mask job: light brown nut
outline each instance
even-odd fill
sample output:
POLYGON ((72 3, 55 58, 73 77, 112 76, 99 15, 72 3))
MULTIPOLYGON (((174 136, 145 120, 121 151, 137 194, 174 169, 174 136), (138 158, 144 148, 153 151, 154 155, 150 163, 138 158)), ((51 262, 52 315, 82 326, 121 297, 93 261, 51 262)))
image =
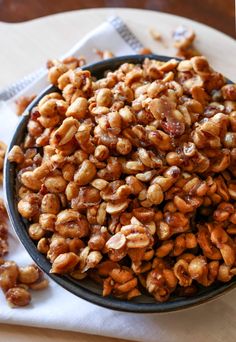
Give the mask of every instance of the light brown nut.
POLYGON ((76 170, 76 166, 74 164, 70 163, 66 163, 62 168, 62 172, 63 178, 67 181, 73 181, 75 170, 76 170))
POLYGON ((54 193, 55 194, 60 193, 65 191, 67 184, 67 183, 64 178, 60 175, 57 175, 53 176, 49 176, 45 179, 44 184, 47 189, 50 193, 54 193))
POLYGON ((62 98, 61 94, 57 92, 53 92, 51 93, 50 93, 42 97, 42 98, 39 102, 39 106, 40 106, 50 99, 54 99, 61 100, 62 98))
POLYGON ((26 187, 32 190, 36 191, 40 189, 42 184, 42 181, 36 177, 33 171, 27 171, 23 173, 22 174, 20 178, 22 184, 26 187))
POLYGON ((140 180, 139 180, 134 176, 129 176, 127 177, 126 178, 126 182, 129 186, 131 190, 131 194, 132 192, 134 195, 138 195, 144 188, 144 185, 142 184, 140 180))
POLYGON ((103 161, 107 160, 107 159, 109 156, 109 150, 107 146, 103 145, 98 145, 95 149, 94 154, 95 158, 99 160, 99 161, 103 161))
POLYGON ((98 179, 94 179, 91 183, 92 186, 99 190, 101 190, 105 189, 108 184, 108 182, 107 181, 103 179, 97 178, 98 179))
POLYGON ((230 281, 232 278, 236 273, 236 269, 234 268, 229 268, 231 267, 224 264, 223 264, 221 265, 220 265, 218 274, 217 278, 219 281, 226 282, 230 281))
MULTIPOLYGON (((115 284, 114 288, 114 292, 118 294, 118 295, 120 294, 127 293, 127 294, 129 298, 129 292, 130 294, 132 290, 134 290, 137 285, 137 278, 134 278, 121 285, 117 284, 115 284)), ((132 295, 130 295, 131 297, 132 299, 132 295)))
POLYGON ((43 279, 41 280, 40 280, 32 284, 29 284, 29 288, 36 291, 45 289, 46 288, 49 286, 49 281, 47 279, 43 279))
POLYGON ((71 204, 72 209, 77 210, 82 210, 88 208, 90 208, 99 204, 101 199, 99 191, 96 188, 89 186, 85 187, 80 187, 79 192, 77 197, 72 199, 71 204))
POLYGON ((129 139, 125 138, 118 138, 118 141, 116 145, 116 149, 118 153, 122 155, 126 155, 130 153, 132 149, 132 145, 129 139))
POLYGON ((152 131, 148 134, 148 138, 153 145, 158 149, 165 151, 167 151, 171 150, 171 141, 169 135, 160 130, 155 130, 157 131, 152 131))
POLYGON ((143 173, 140 173, 136 174, 136 178, 141 181, 144 182, 150 182, 152 179, 156 174, 156 170, 149 170, 151 171, 147 171, 143 173))
POLYGON ((41 239, 45 234, 45 232, 42 228, 39 223, 35 223, 30 225, 28 230, 29 236, 32 238, 30 239, 36 240, 36 241, 41 239))
POLYGON ((79 124, 77 120, 71 117, 65 119, 64 120, 61 125, 53 134, 53 136, 51 140, 51 143, 56 147, 64 145, 70 141, 72 140, 76 133, 79 126, 79 124))
POLYGON ((40 275, 39 269, 34 265, 29 265, 31 266, 21 267, 19 269, 19 281, 23 284, 30 284, 34 283, 39 279, 40 275))
POLYGON ((65 64, 59 63, 58 64, 49 69, 48 76, 48 78, 49 82, 55 85, 57 85, 58 79, 61 75, 68 71, 68 67, 65 64))
POLYGON ((88 160, 84 160, 86 161, 83 161, 80 167, 76 172, 74 176, 74 181, 79 185, 85 185, 89 183, 95 178, 97 170, 94 164, 88 160))
POLYGON ((41 211, 44 213, 54 214, 56 215, 60 210, 60 202, 59 197, 55 194, 47 194, 43 196, 41 204, 41 211))
POLYGON ((18 203, 18 210, 21 215, 25 218, 30 219, 39 213, 39 198, 36 194, 30 193, 26 195, 25 195, 23 199, 21 199, 18 203))
POLYGON ((236 184, 232 184, 234 183, 230 184, 229 183, 229 187, 228 190, 231 197, 231 198, 235 200, 236 198, 236 184))
POLYGON ((88 102, 86 98, 82 97, 77 97, 73 102, 68 108, 65 115, 68 117, 72 116, 73 117, 79 120, 85 118, 87 111, 88 106, 88 102))
POLYGON ((138 233, 132 233, 126 237, 128 241, 127 242, 127 247, 130 248, 142 248, 146 247, 150 244, 150 240, 148 236, 146 234, 138 233))
POLYGON ((119 265, 116 263, 109 260, 107 260, 102 262, 98 265, 97 265, 96 269, 97 269, 99 275, 103 277, 107 277, 114 268, 119 268, 119 265))
POLYGON ((147 193, 147 198, 152 204, 157 205, 161 203, 163 201, 164 197, 163 192, 161 188, 158 184, 155 183, 148 188, 147 193))
POLYGON ((72 181, 73 182, 69 182, 65 190, 65 194, 68 201, 70 201, 74 198, 78 196, 79 190, 79 185, 78 187, 77 183, 72 181))
POLYGON ((225 264, 228 266, 233 266, 235 261, 235 250, 232 246, 223 243, 220 248, 220 251, 224 260, 225 264))
POLYGON ((225 100, 236 101, 236 85, 234 84, 226 84, 228 85, 224 85, 221 90, 223 97, 225 100))
POLYGON ((66 239, 58 235, 54 234, 53 235, 51 239, 50 244, 48 242, 47 251, 46 249, 47 258, 52 262, 61 254, 69 252, 69 244, 66 240, 66 239))
POLYGON ((120 115, 125 124, 127 124, 127 125, 132 123, 135 122, 135 117, 133 113, 130 109, 129 106, 125 106, 125 107, 120 109, 119 112, 120 115))
POLYGON ((120 249, 126 245, 126 239, 124 235, 124 234, 118 232, 109 239, 106 243, 106 247, 109 249, 119 250, 120 249))
POLYGON ((236 132, 227 132, 224 137, 223 143, 226 148, 235 148, 236 146, 236 132))
POLYGON ((129 201, 127 200, 125 201, 121 201, 120 203, 120 201, 116 203, 108 202, 106 208, 106 212, 112 215, 118 214, 123 212, 128 206, 129 205, 129 201))
POLYGON ((65 273, 71 272, 78 263, 79 261, 79 256, 74 253, 70 252, 66 253, 65 253, 58 255, 54 261, 51 268, 50 273, 64 274, 65 273))
POLYGON ((106 203, 103 202, 99 207, 97 214, 97 223, 101 225, 104 225, 106 218, 106 203))
POLYGON ((88 255, 86 259, 86 263, 84 267, 82 268, 81 272, 83 273, 87 271, 92 268, 94 268, 99 264, 103 257, 101 253, 98 251, 91 251, 88 255))
POLYGON ((47 238, 43 237, 38 241, 37 248, 38 249, 40 253, 44 254, 48 254, 47 253, 49 249, 49 242, 47 238))
POLYGON ((132 212, 133 214, 140 222, 145 223, 152 221, 154 218, 154 214, 155 216, 154 210, 150 208, 134 208, 132 212))
POLYGON ((48 213, 43 213, 45 214, 40 214, 39 219, 39 223, 42 229, 46 230, 47 231, 54 231, 55 227, 55 224, 57 217, 56 215, 48 213))
POLYGON ((71 275, 74 279, 78 280, 81 280, 87 277, 87 274, 85 273, 83 273, 79 270, 74 270, 76 271, 72 271, 70 274, 70 277, 71 275))
POLYGON ((110 107, 112 102, 112 91, 108 88, 103 88, 98 90, 96 98, 96 103, 97 101, 98 106, 110 107))
POLYGON ((149 230, 145 227, 139 224, 130 224, 132 225, 127 225, 122 227, 120 231, 124 234, 127 240, 127 247, 130 248, 143 248, 148 246, 152 244, 152 239, 149 230))
POLYGON ((189 276, 188 267, 189 267, 188 263, 184 260, 181 259, 177 261, 177 262, 174 266, 173 271, 174 269, 174 273, 177 278, 179 282, 180 286, 187 287, 191 285, 192 281, 192 279, 190 275, 189 276))
MULTIPOLYGON (((103 250, 103 249, 105 245, 107 236, 106 232, 102 232, 102 229, 95 232, 93 234, 92 233, 88 242, 88 245, 91 250, 99 251, 103 250)), ((88 220, 89 222, 89 219, 88 220)))
POLYGON ((162 166, 162 161, 156 154, 149 150, 145 150, 144 148, 138 148, 137 152, 139 158, 144 165, 151 168, 158 168, 162 166))
POLYGON ((211 71, 210 68, 209 64, 207 60, 204 56, 197 56, 192 58, 191 57, 192 66, 194 71, 202 77, 208 77, 211 71))
POLYGON ((14 145, 8 154, 8 160, 11 162, 16 162, 18 164, 22 163, 24 160, 25 159, 24 154, 21 148, 19 147, 21 146, 14 145))
POLYGON ((88 223, 85 217, 84 217, 78 212, 74 210, 70 209, 67 209, 62 211, 57 215, 57 219, 55 225, 55 230, 62 236, 66 238, 76 238, 74 237, 80 238, 86 236, 89 232, 89 228, 88 223))
POLYGON ((200 255, 200 256, 195 257, 190 263, 188 267, 188 271, 190 275, 193 280, 201 281, 201 277, 202 278, 207 275, 208 270, 207 269, 207 265, 206 258, 200 255))
POLYGON ((66 111, 68 106, 67 104, 64 100, 52 98, 48 98, 45 102, 39 102, 38 106, 38 110, 41 116, 37 119, 40 121, 39 119, 51 119, 54 117, 60 116, 65 114, 66 111))
POLYGON ((126 283, 132 279, 133 277, 132 273, 127 269, 113 268, 110 273, 111 278, 116 282, 122 284, 126 283))
POLYGON ((21 287, 12 287, 6 292, 5 296, 8 303, 11 307, 21 307, 26 306, 30 303, 31 299, 31 296, 29 292, 25 289, 21 287))
POLYGON ((156 252, 156 256, 159 258, 162 258, 168 255, 172 250, 174 246, 174 241, 170 240, 166 241, 164 241, 161 246, 157 248, 156 252))
MULTIPOLYGON (((163 270, 157 267, 148 273, 146 283, 146 287, 149 292, 154 296, 156 300, 162 302, 166 301, 169 297, 174 288, 171 288, 166 281, 165 277, 163 273, 163 270)), ((177 279, 168 273, 167 277, 170 278, 177 279)))
POLYGON ((192 70, 192 64, 191 60, 182 60, 184 61, 180 61, 177 67, 177 70, 183 72, 189 71, 192 70))
POLYGON ((0 266, 0 286, 3 291, 4 292, 5 292, 16 285, 18 278, 19 273, 19 269, 17 265, 14 261, 6 261, 1 265, 0 266))

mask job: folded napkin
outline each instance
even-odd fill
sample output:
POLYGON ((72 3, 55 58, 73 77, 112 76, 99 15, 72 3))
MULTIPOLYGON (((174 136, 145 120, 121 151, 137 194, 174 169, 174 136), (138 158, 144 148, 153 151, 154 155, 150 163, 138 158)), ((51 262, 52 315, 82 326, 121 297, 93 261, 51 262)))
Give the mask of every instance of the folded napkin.
MULTIPOLYGON (((76 331, 99 335, 109 336, 138 341, 163 342, 170 342, 187 341, 198 342, 204 339, 208 342, 223 341, 231 342, 235 341, 236 334, 232 334, 236 311, 234 303, 236 302, 236 290, 210 303, 186 311, 166 314, 135 314, 118 312, 99 307, 76 297, 68 292, 51 280, 49 289, 33 293, 33 299, 30 306, 23 308, 12 309, 8 307, 1 292, 0 295, 0 322, 11 324, 16 324, 76 331)), ((63 57, 72 55, 77 56, 83 55, 89 63, 99 59, 93 52, 94 47, 103 50, 108 49, 116 55, 133 54, 143 46, 134 36, 119 18, 113 18, 99 27, 88 35, 63 57)), ((8 144, 18 120, 13 110, 14 106, 14 98, 4 102, 0 102, 0 139, 8 144)), ((9 239, 10 245, 9 259, 16 260, 21 266, 33 262, 20 243, 11 227, 9 239)), ((46 70, 41 69, 39 77, 33 83, 29 82, 28 86, 22 91, 20 95, 33 94, 41 90, 47 85, 46 70)), ((0 196, 2 196, 2 190, 0 190, 0 196)))

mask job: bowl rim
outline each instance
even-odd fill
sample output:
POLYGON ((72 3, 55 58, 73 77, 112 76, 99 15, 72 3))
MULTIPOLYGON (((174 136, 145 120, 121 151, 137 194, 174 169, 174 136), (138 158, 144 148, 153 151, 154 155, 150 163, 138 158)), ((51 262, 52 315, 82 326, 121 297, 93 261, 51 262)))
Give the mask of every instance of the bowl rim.
MULTIPOLYGON (((7 209, 11 223, 20 241, 31 257, 34 261, 48 276, 65 289, 77 296, 94 304, 107 308, 124 312, 143 313, 164 313, 181 310, 202 304, 214 299, 236 287, 236 279, 232 278, 230 282, 221 284, 216 288, 207 288, 204 292, 192 297, 181 297, 177 300, 164 302, 144 303, 120 300, 112 296, 104 297, 80 285, 80 282, 66 275, 58 275, 50 273, 51 264, 45 256, 38 251, 35 244, 28 234, 27 226, 17 210, 16 202, 15 181, 15 163, 10 163, 6 157, 4 168, 4 191, 7 209)), ((125 62, 138 64, 143 62, 145 58, 148 58, 163 61, 168 61, 171 59, 182 60, 178 58, 151 54, 149 55, 132 55, 117 57, 83 66, 81 70, 90 70, 92 75, 105 70, 114 69, 125 62)), ((31 110, 39 101, 42 97, 49 93, 58 89, 54 86, 50 85, 43 90, 31 103, 24 112, 21 119, 16 128, 8 148, 7 154, 14 145, 20 144, 24 135, 31 110)), ((227 79, 227 83, 234 83, 227 79)))

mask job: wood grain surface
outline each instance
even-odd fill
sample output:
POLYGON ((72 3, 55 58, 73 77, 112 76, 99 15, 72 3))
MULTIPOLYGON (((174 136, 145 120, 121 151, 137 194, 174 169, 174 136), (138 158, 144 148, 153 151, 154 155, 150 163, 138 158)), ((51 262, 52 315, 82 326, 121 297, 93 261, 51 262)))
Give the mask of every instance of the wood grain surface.
POLYGON ((55 330, 51 329, 43 329, 35 327, 16 326, 4 324, 0 324, 0 332, 1 330, 0 338, 0 342, 43 342, 53 342, 51 341, 60 342, 120 342, 129 342, 126 340, 100 336, 90 335, 76 332, 62 331, 55 330))
POLYGON ((235 38, 235 0, 65 0, 12 0, 0 0, 0 20, 8 22, 19 22, 60 12, 80 9, 106 7, 117 7, 136 8, 153 10, 157 10, 182 16, 204 23, 217 29, 235 38))

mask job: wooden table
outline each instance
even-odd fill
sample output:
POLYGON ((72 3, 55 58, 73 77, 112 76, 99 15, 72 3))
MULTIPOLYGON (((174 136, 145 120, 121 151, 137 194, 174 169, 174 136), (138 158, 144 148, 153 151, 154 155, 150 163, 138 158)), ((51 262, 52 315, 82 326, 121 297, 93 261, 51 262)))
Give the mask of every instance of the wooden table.
POLYGON ((235 4, 234 0, 206 0, 202 1, 194 0, 65 0, 50 1, 46 0, 2 0, 0 3, 0 20, 10 22, 19 22, 55 13, 79 9, 106 7, 116 7, 137 8, 162 11, 186 17, 204 23, 217 29, 235 38, 235 4))
MULTIPOLYGON (((181 0, 128 0, 121 1, 83 0, 69 0, 65 1, 61 0, 54 1, 40 0, 42 1, 33 0, 29 1, 25 0, 18 1, 8 0, 0 1, 0 20, 12 22, 17 22, 66 10, 91 7, 98 7, 106 5, 112 6, 117 5, 150 9, 157 9, 163 11, 181 15, 206 23, 232 36, 234 35, 233 0, 205 0, 198 5, 199 1, 181 0)), ((125 340, 120 340, 109 338, 83 334, 81 333, 58 331, 50 329, 43 329, 26 327, 12 326, 4 324, 0 324, 1 336, 0 341, 4 341, 13 342, 17 341, 22 342, 28 342, 32 341, 37 342, 41 341, 48 342, 54 341, 61 342, 68 342, 77 340, 81 342, 116 342, 125 342, 125 340)), ((16 37, 16 34, 21 34, 23 44, 24 30, 24 26, 16 28, 15 27, 10 30, 10 37, 16 37)), ((14 78, 22 77, 20 69, 16 75, 7 75, 11 82, 15 80, 14 78)), ((1 86, 6 85, 3 77, 1 86)), ((23 60, 24 55, 18 57, 23 60)), ((41 62, 39 57, 37 63, 41 62)), ((9 56, 10 60, 14 57, 9 56)), ((58 53, 61 52, 58 47, 58 53)), ((35 67, 32 62, 32 68, 35 67)), ((29 71, 25 70, 26 74, 29 71)), ((71 42, 67 44, 70 46, 71 42)))
POLYGON ((116 339, 108 337, 97 336, 73 332, 60 331, 51 329, 34 328, 30 327, 16 326, 4 324, 0 324, 0 329, 1 333, 0 340, 2 342, 34 342, 53 342, 51 341, 60 342, 120 342, 129 342, 126 340, 120 339, 116 339))

